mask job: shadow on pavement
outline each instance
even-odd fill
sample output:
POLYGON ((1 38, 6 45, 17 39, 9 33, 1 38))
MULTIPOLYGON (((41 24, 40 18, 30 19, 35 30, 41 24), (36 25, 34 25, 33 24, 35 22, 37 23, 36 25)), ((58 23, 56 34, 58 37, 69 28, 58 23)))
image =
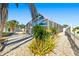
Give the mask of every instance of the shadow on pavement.
POLYGON ((25 40, 33 36, 28 36, 30 37, 26 37, 22 39, 20 39, 16 41, 6 44, 4 45, 7 46, 13 44, 15 44, 25 40))
MULTIPOLYGON (((26 40, 28 41, 26 41, 13 48, 9 51, 7 52, 8 53, 13 50, 20 46, 21 45, 31 40, 32 39, 28 40, 27 40, 29 38, 33 36, 28 36, 30 37, 26 37, 13 42, 9 43, 7 43, 8 41, 5 43, 3 45, 2 49, 0 51, 1 53, 5 48, 6 47, 9 45, 16 44, 25 40, 26 40)), ((7 53, 4 54, 2 55, 6 55, 5 54, 7 53)))
POLYGON ((17 46, 16 46, 5 53, 0 56, 3 56, 15 49, 19 47, 25 43, 31 40, 32 38, 31 39, 26 41, 22 43, 17 46))

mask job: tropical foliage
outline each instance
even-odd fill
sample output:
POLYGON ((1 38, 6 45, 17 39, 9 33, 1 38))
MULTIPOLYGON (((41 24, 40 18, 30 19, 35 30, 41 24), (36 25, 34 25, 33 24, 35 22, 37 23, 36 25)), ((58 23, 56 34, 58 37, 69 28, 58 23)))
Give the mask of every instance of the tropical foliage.
POLYGON ((56 35, 58 32, 57 28, 53 27, 55 28, 51 28, 51 31, 52 35, 56 35))
POLYGON ((6 32, 2 32, 2 37, 5 37, 13 35, 15 33, 6 32))
POLYGON ((66 24, 63 25, 64 29, 65 28, 69 26, 66 24))
MULTIPOLYGON (((39 56, 44 55, 45 55, 50 52, 53 51, 53 50, 55 46, 55 42, 54 38, 51 38, 51 36, 50 32, 47 32, 49 31, 42 26, 38 25, 37 25, 33 27, 33 34, 34 38, 32 42, 29 47, 30 49, 34 54, 35 55, 41 55, 39 56)), ((56 32, 55 31, 55 33, 56 33, 56 32)))
POLYGON ((79 34, 79 31, 77 31, 77 34, 79 34))
POLYGON ((13 32, 15 32, 13 31, 17 28, 15 27, 18 27, 19 22, 15 20, 11 20, 7 22, 8 31, 13 32))
POLYGON ((72 30, 73 32, 77 30, 79 30, 79 26, 76 27, 72 29, 74 30, 72 30))
MULTIPOLYGON (((1 17, 0 24, 0 39, 2 37, 2 33, 4 30, 6 23, 6 22, 8 15, 8 4, 6 3, 1 3, 0 6, 0 13, 1 17)), ((18 4, 15 5, 18 7, 18 4)))
POLYGON ((43 41, 49 37, 49 32, 47 32, 45 28, 39 25, 37 25, 33 27, 33 31, 34 37, 37 41, 38 39, 43 41))
POLYGON ((24 24, 20 24, 19 26, 21 29, 26 27, 25 26, 24 24))

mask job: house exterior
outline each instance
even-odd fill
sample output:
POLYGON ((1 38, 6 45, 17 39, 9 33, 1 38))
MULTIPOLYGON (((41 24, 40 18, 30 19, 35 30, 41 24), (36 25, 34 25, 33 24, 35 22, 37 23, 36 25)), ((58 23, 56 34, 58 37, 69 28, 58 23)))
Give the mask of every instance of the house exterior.
POLYGON ((53 28, 51 27, 56 28, 57 28, 58 32, 63 32, 63 26, 55 22, 51 21, 47 19, 40 19, 42 20, 38 20, 34 22, 31 21, 27 23, 26 28, 27 29, 26 32, 30 34, 32 34, 32 30, 33 26, 38 25, 40 25, 46 27, 48 29, 53 28))
POLYGON ((63 31, 63 26, 55 22, 51 21, 47 19, 46 20, 44 16, 43 16, 39 13, 38 13, 36 8, 34 4, 32 3, 30 3, 30 8, 32 19, 31 21, 26 24, 26 30, 27 28, 26 32, 30 34, 32 34, 32 30, 33 26, 38 25, 44 26, 45 27, 49 29, 49 28, 54 27, 58 29, 58 33, 59 32, 63 31))

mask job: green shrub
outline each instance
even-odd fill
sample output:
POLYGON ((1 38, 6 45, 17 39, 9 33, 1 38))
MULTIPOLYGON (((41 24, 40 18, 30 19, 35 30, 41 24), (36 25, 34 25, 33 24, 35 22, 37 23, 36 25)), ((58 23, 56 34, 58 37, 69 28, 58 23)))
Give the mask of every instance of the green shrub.
POLYGON ((54 40, 50 39, 49 39, 45 41, 44 44, 43 43, 43 41, 41 41, 42 43, 40 43, 40 46, 39 44, 37 48, 37 43, 34 39, 32 42, 29 47, 33 54, 34 52, 34 55, 43 56, 51 52, 52 52, 55 47, 55 43, 54 40), (43 46, 41 45, 43 44, 43 46), (38 49, 38 47, 39 47, 39 48, 38 49))
POLYGON ((15 33, 6 32, 2 32, 2 36, 4 37, 13 35, 15 33))
POLYGON ((37 41, 37 39, 42 40, 43 40, 43 41, 49 37, 49 32, 47 32, 45 28, 43 26, 37 25, 33 27, 33 31, 34 37, 37 41))
POLYGON ((29 47, 30 49, 34 54, 35 55, 44 55, 48 53, 54 49, 55 44, 53 43, 54 41, 49 37, 51 37, 49 32, 42 26, 38 25, 37 25, 33 27, 33 32, 34 40, 30 45, 29 47))
POLYGON ((56 35, 58 32, 57 28, 51 28, 51 31, 52 35, 56 35))
POLYGON ((77 34, 79 34, 79 31, 77 31, 77 34))

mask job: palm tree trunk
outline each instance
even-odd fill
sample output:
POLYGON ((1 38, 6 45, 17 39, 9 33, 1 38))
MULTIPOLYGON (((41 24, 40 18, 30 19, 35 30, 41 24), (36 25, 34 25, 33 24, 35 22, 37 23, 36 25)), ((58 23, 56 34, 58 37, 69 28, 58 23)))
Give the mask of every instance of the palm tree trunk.
POLYGON ((2 4, 0 4, 0 39, 2 37, 1 26, 2 22, 1 24, 2 18, 1 15, 2 17, 2 12, 1 7, 2 9, 2 4))
POLYGON ((1 7, 1 14, 0 12, 1 16, 1 20, 0 29, 1 27, 0 32, 0 37, 2 37, 2 33, 4 30, 7 17, 8 10, 7 9, 7 4, 5 3, 6 4, 3 3, 1 7))
MULTIPOLYGON (((5 27, 6 20, 8 16, 8 9, 7 8, 8 4, 6 3, 1 3, 0 6, 0 39, 2 37, 2 33, 5 27)), ((18 4, 15 5, 18 7, 18 4)))
POLYGON ((2 4, 3 5, 2 10, 2 27, 1 31, 3 32, 3 30, 4 30, 7 17, 7 11, 8 13, 7 9, 7 5, 6 7, 7 4, 2 4))

